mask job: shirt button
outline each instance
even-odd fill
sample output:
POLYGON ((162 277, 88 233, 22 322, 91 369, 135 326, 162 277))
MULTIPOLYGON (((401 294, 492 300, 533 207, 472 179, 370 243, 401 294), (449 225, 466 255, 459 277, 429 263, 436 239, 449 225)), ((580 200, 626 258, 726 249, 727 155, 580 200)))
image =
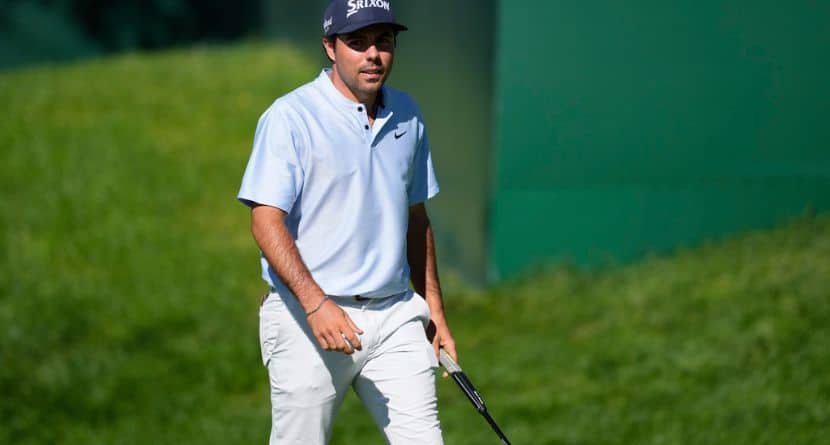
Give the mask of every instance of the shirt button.
POLYGON ((362 106, 357 108, 358 112, 363 112, 363 108, 362 106))
POLYGON ((363 127, 367 130, 369 130, 370 129, 369 125, 365 125, 365 127, 363 127))

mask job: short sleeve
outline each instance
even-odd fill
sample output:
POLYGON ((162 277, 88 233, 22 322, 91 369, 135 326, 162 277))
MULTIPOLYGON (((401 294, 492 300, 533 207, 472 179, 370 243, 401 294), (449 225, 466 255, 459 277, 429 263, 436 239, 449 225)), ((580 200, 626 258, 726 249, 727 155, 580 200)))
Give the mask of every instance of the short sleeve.
POLYGON ((431 151, 428 137, 422 125, 420 129, 421 136, 419 145, 416 150, 413 162, 413 174, 408 189, 408 198, 410 206, 424 202, 438 194, 440 189, 435 174, 431 157, 431 151))
POLYGON ((260 119, 255 134, 252 153, 244 173, 238 199, 244 204, 251 207, 258 204, 272 206, 290 212, 302 188, 304 177, 295 135, 291 132, 290 123, 284 115, 269 108, 260 119))

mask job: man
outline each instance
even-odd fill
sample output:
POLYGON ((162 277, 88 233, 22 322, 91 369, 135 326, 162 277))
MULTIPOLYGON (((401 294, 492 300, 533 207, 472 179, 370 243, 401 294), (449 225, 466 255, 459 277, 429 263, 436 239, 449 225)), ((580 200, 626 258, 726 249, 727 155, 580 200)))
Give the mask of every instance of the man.
POLYGON ((353 387, 390 444, 443 444, 437 413, 435 374, 439 347, 456 357, 455 345, 444 315, 432 234, 424 202, 439 192, 423 120, 414 102, 407 95, 383 85, 392 70, 397 34, 407 29, 396 21, 389 1, 333 0, 325 11, 323 47, 332 64, 315 80, 278 99, 260 118, 252 151, 238 198, 252 209, 252 233, 261 250, 263 277, 271 288, 260 310, 260 332, 263 361, 269 372, 272 403, 271 444, 327 444, 335 412, 349 387, 353 387))

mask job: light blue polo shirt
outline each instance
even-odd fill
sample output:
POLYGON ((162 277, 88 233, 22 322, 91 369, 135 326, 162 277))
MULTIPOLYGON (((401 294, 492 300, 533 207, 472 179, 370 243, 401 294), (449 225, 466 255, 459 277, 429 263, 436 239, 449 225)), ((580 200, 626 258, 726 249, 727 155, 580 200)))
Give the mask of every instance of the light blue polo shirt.
MULTIPOLYGON (((385 86, 374 125, 370 127, 365 106, 349 100, 336 89, 328 76, 330 69, 324 69, 317 79, 278 99, 259 119, 252 151, 237 199, 249 206, 260 204, 279 208, 287 212, 286 224, 293 235, 301 256, 315 280, 327 295, 383 297, 406 291, 409 284, 409 269, 406 256, 406 237, 409 207, 429 199, 439 192, 423 120, 417 105, 408 95, 385 86)), ((261 261, 264 281, 279 291, 287 291, 262 254, 261 261)))

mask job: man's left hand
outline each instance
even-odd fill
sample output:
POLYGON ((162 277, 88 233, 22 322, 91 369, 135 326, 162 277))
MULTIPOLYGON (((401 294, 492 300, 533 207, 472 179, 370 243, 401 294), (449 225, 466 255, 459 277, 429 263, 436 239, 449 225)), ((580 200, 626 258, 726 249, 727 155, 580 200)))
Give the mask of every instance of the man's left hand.
MULTIPOLYGON (((441 318, 432 318, 427 328, 427 337, 432 344, 436 357, 438 357, 440 349, 444 349, 449 354, 451 358, 457 362, 458 360, 455 343, 447 323, 443 317, 441 318)), ((450 375, 445 371, 442 376, 446 378, 450 375)))

